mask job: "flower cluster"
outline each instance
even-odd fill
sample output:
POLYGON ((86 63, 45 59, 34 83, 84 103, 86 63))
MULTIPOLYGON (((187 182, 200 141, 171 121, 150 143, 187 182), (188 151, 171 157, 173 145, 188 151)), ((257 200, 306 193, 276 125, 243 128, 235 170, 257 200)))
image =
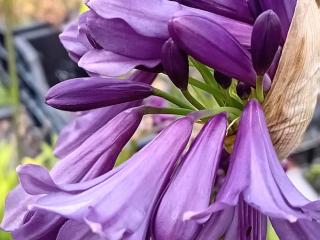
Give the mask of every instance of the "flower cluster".
POLYGON ((46 97, 46 103, 55 108, 68 111, 85 111, 63 130, 59 137, 55 151, 60 160, 50 172, 42 167, 34 165, 24 165, 17 168, 21 184, 8 195, 5 214, 1 227, 12 234, 16 240, 40 240, 44 239, 69 240, 125 239, 140 240, 148 239, 165 240, 266 239, 268 221, 281 239, 288 240, 302 239, 313 240, 320 239, 320 203, 309 201, 293 186, 282 168, 270 137, 263 109, 260 104, 272 85, 295 11, 297 0, 146 0, 87 0, 88 11, 84 13, 61 34, 61 39, 71 58, 87 71, 90 77, 65 81, 50 89, 46 97), (150 142, 125 162, 115 167, 117 157, 138 128, 143 116, 148 114, 170 114, 183 116, 175 119, 150 142), (181 94, 170 94, 151 85, 159 73, 166 74, 181 94), (143 100, 151 96, 158 96, 170 102, 169 107, 154 106, 143 100), (189 147, 190 137, 195 123, 204 125, 189 147), (188 74, 190 68, 198 70, 202 78, 188 74))

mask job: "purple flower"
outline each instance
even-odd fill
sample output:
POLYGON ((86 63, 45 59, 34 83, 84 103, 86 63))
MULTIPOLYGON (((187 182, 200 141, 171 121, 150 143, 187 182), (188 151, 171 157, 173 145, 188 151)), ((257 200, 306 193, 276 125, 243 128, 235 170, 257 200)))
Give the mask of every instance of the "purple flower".
POLYGON ((89 14, 85 13, 80 16, 78 20, 74 21, 68 25, 60 36, 60 40, 65 48, 68 52, 70 57, 76 62, 78 62, 81 58, 84 55, 89 51, 93 49, 94 49, 94 47, 90 42, 87 35, 85 25, 86 19, 88 15, 89 14))
MULTIPOLYGON (((238 41, 240 45, 249 50, 251 42, 252 26, 253 25, 232 19, 219 15, 200 10, 194 9, 185 9, 187 10, 182 10, 174 14, 169 22, 169 24, 173 17, 174 18, 184 17, 189 16, 193 16, 207 19, 208 21, 213 22, 220 25, 238 41)), ((200 24, 199 27, 201 26, 200 24)))
POLYGON ((262 13, 257 19, 254 24, 252 35, 251 49, 253 65, 255 70, 258 75, 262 76, 266 73, 270 66, 280 45, 281 33, 281 28, 280 21, 278 17, 271 9, 262 13))
MULTIPOLYGON (((114 118, 107 124, 94 133, 83 142, 81 146, 76 149, 57 163, 50 173, 55 182, 62 184, 68 184, 81 182, 98 177, 112 169, 119 153, 138 127, 143 116, 142 109, 138 108, 134 108, 121 113, 114 118)), ((48 239, 55 236, 66 219, 54 214, 48 213, 41 210, 30 211, 26 208, 30 204, 36 202, 39 196, 33 196, 28 194, 19 186, 9 194, 7 201, 5 215, 1 225, 2 228, 13 233, 13 236, 17 239, 25 240, 30 239, 37 239, 41 237, 48 239)), ((24 168, 36 175, 42 176, 40 167, 31 165, 24 168)))
MULTIPOLYGON (((319 213, 319 202, 312 203, 308 200, 295 188, 286 175, 279 162, 271 141, 266 124, 264 114, 259 103, 255 100, 251 100, 245 109, 241 118, 236 140, 225 182, 218 194, 213 205, 206 210, 196 213, 189 212, 184 216, 187 218, 198 219, 199 222, 207 221, 210 216, 214 217, 216 213, 236 208, 240 209, 237 216, 238 220, 233 220, 241 224, 240 218, 251 221, 245 209, 252 208, 259 218, 261 222, 265 222, 263 215, 269 217, 276 230, 282 227, 277 225, 279 222, 292 227, 291 223, 298 225, 302 222, 309 226, 319 223, 320 218, 319 213)), ((241 230, 240 236, 245 237, 248 230, 252 234, 265 226, 251 224, 247 229, 239 225, 241 230), (259 227, 259 229, 253 229, 254 226, 259 227)), ((260 231, 259 235, 264 235, 263 231, 260 231)), ((295 235, 296 238, 301 235, 295 235)), ((213 233, 216 230, 212 229, 213 233)))
POLYGON ((119 80, 107 78, 93 77, 89 78, 82 78, 67 80, 56 85, 49 90, 46 96, 46 103, 49 105, 58 109, 70 111, 81 111, 99 108, 136 100, 140 100, 152 95, 153 91, 152 87, 148 84, 130 81, 131 80, 119 80))
POLYGON ((112 0, 87 0, 87 5, 101 17, 107 19, 122 19, 126 22, 138 33, 144 36, 152 37, 162 39, 168 39, 169 35, 167 27, 167 23, 173 14, 183 9, 183 6, 177 3, 172 1, 162 0, 150 0, 146 1, 136 0, 128 0, 124 1, 112 0))
POLYGON ((160 64, 161 48, 165 41, 165 39, 156 38, 144 36, 134 31, 134 29, 123 20, 118 18, 112 19, 105 19, 100 17, 92 11, 89 11, 86 15, 86 27, 87 35, 91 37, 101 48, 99 49, 94 48, 86 52, 79 61, 79 65, 88 71, 100 74, 106 76, 118 76, 127 73, 133 68, 141 65, 149 68, 153 68, 160 64))
POLYGON ((173 18, 169 24, 170 33, 173 39, 178 45, 180 47, 196 59, 203 63, 228 76, 233 77, 253 86, 255 85, 256 75, 253 68, 250 53, 243 47, 240 44, 225 28, 217 22, 203 16, 194 14, 185 14, 173 18))
MULTIPOLYGON (((54 154, 60 158, 64 157, 78 147, 88 138, 117 115, 121 112, 129 108, 136 107, 142 103, 139 99, 138 101, 130 102, 107 107, 94 110, 84 113, 77 117, 72 121, 60 132, 59 137, 56 144, 54 154)), ((129 79, 129 80, 142 83, 151 84, 156 76, 156 74, 139 71, 136 71, 129 79)))
POLYGON ((126 162, 118 167, 96 179, 78 184, 71 184, 63 185, 54 182, 48 172, 44 169, 31 165, 22 166, 19 170, 19 174, 21 183, 25 190, 30 194, 36 195, 41 194, 47 194, 39 199, 37 203, 33 204, 33 209, 41 209, 60 214, 68 218, 80 221, 84 221, 91 227, 92 231, 100 235, 109 239, 144 239, 147 234, 149 221, 156 203, 167 184, 176 163, 187 143, 192 131, 193 122, 195 119, 190 116, 178 120, 160 133, 155 139, 126 162), (37 174, 34 174, 36 169, 37 174))
POLYGON ((1 227, 10 232, 16 240, 98 240, 107 239, 158 240, 191 239, 203 240, 212 239, 265 239, 268 220, 282 239, 320 239, 318 228, 320 223, 320 202, 311 202, 302 196, 290 182, 282 169, 271 141, 262 108, 256 100, 247 100, 257 96, 262 102, 263 96, 261 81, 266 92, 271 86, 294 11, 296 0, 281 1, 275 0, 147 0, 86 0, 89 10, 72 23, 60 37, 71 58, 87 71, 91 77, 67 80, 50 89, 46 98, 48 104, 59 109, 71 111, 85 111, 62 132, 57 144, 56 153, 61 159, 50 172, 40 166, 29 164, 17 168, 21 184, 9 194, 1 227), (174 120, 178 114, 184 116, 170 124, 152 141, 118 167, 114 166, 119 154, 133 135, 145 114, 158 114, 154 119, 163 123, 163 114, 173 114, 174 120), (158 72, 164 72, 183 93, 162 91, 150 85, 158 72), (205 125, 185 153, 195 122, 205 125), (154 106, 141 106, 143 100, 154 95, 162 98, 154 106), (200 75, 189 78, 188 56, 200 75), (225 154, 224 143, 232 154, 225 154), (252 89, 258 80, 257 92, 252 89), (120 79, 133 72, 130 78, 120 79), (232 82, 237 84, 236 90, 232 82))
POLYGON ((64 158, 75 150, 84 142, 91 136, 111 120, 117 115, 126 109, 140 105, 141 101, 132 102, 120 104, 113 106, 92 110, 77 117, 72 121, 60 132, 55 148, 54 152, 56 156, 60 158, 64 158))
POLYGON ((153 227, 153 232, 154 238, 158 240, 190 239, 194 239, 202 226, 194 222, 183 222, 183 216, 184 212, 192 210, 194 211, 201 210, 209 206, 212 187, 219 164, 220 157, 226 130, 226 114, 221 114, 216 116, 205 125, 193 143, 190 149, 182 161, 182 165, 178 171, 172 179, 170 184, 161 200, 155 216, 153 227))

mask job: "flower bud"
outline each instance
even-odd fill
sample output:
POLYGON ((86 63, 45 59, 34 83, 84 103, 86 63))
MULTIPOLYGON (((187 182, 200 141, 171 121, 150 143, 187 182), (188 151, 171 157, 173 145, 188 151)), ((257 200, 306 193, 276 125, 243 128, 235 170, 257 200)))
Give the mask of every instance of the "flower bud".
POLYGON ((264 12, 259 16, 255 22, 253 29, 251 43, 252 59, 254 68, 257 74, 261 76, 266 73, 272 62, 280 44, 281 38, 281 27, 279 17, 271 10, 269 10, 264 12))
POLYGON ((99 108, 131 101, 143 99, 152 95, 152 88, 150 85, 138 82, 134 82, 129 80, 124 80, 120 81, 116 79, 96 77, 92 77, 90 78, 85 78, 71 79, 60 83, 51 88, 46 95, 46 103, 55 108, 68 111, 82 111, 99 108))
POLYGON ((179 88, 183 90, 187 89, 189 73, 188 57, 186 53, 178 47, 171 37, 165 43, 162 48, 162 63, 164 70, 174 84, 179 88))
POLYGON ((242 99, 247 99, 250 95, 251 91, 251 87, 248 85, 241 82, 238 82, 238 84, 236 88, 238 96, 242 99))
POLYGON ((219 83, 220 86, 225 89, 229 88, 232 82, 232 78, 224 74, 217 71, 214 71, 214 76, 215 80, 219 83))

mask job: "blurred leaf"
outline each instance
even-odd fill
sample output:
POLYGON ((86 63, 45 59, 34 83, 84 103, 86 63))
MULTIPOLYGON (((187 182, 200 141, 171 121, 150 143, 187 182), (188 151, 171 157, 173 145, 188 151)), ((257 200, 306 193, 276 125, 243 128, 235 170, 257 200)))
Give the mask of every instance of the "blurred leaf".
POLYGON ((270 223, 268 224, 267 233, 267 240, 280 240, 275 231, 270 223))
MULTIPOLYGON (((16 173, 14 167, 13 165, 12 167, 12 161, 14 154, 15 149, 13 144, 9 144, 8 142, 3 141, 1 142, 0 143, 0 173, 1 171, 0 178, 0 219, 2 219, 3 215, 4 208, 4 204, 7 193, 16 185, 17 181, 16 173)), ((10 234, 4 232, 0 230, 0 239, 3 240, 7 240, 11 239, 10 234)))

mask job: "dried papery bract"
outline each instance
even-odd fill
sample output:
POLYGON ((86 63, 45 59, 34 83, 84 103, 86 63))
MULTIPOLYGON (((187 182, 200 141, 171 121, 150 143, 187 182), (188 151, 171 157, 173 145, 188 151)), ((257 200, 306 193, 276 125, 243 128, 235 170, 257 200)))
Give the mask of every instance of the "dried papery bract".
POLYGON ((279 65, 272 87, 267 96, 264 105, 268 126, 272 139, 274 145, 277 151, 279 159, 286 158, 295 148, 301 141, 305 131, 310 122, 314 112, 320 87, 320 27, 318 23, 320 22, 320 10, 315 0, 297 0, 296 10, 292 22, 279 65))

